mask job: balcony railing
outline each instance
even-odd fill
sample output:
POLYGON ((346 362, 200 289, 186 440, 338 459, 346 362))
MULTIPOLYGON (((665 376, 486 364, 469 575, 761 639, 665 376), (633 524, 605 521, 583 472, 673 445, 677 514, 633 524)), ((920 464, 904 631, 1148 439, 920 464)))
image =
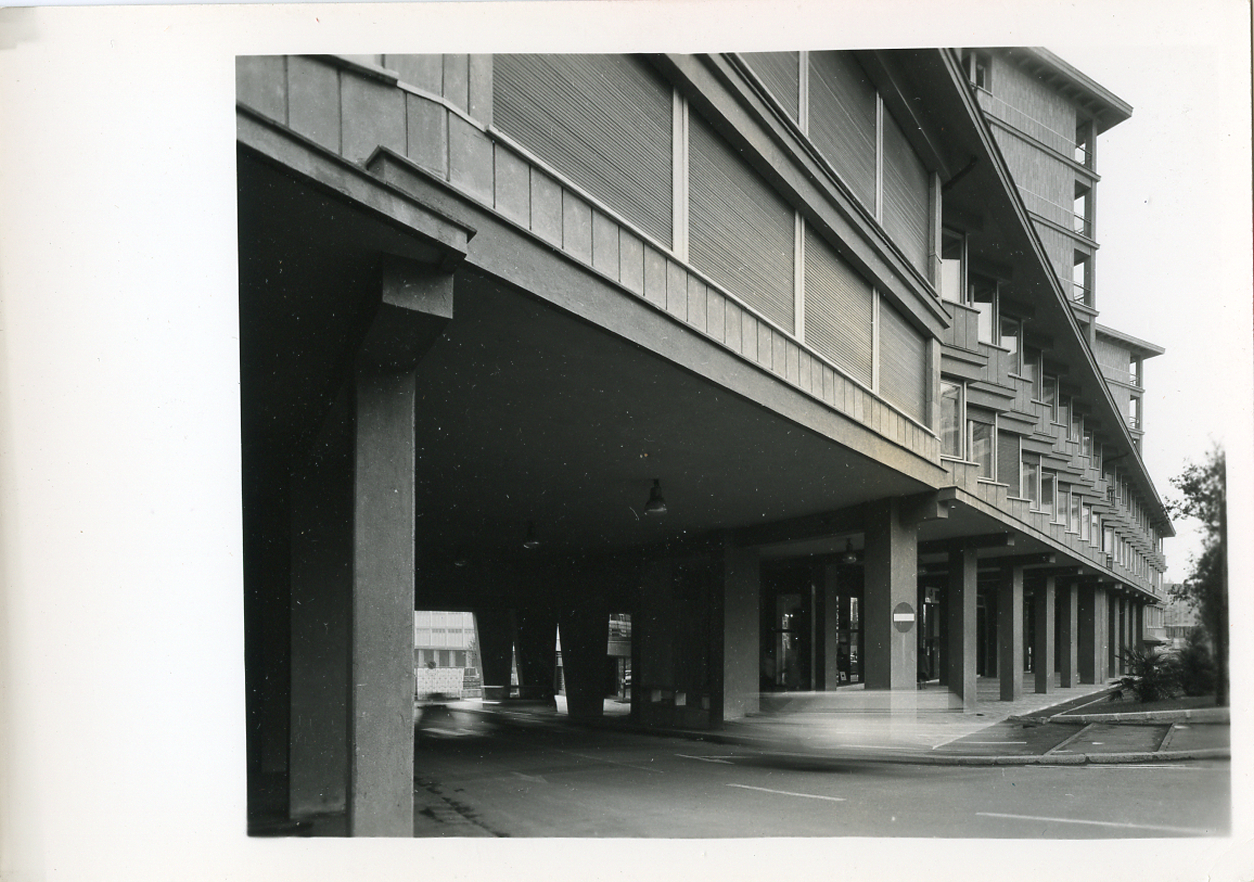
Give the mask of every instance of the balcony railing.
POLYGON ((1092 306, 1092 291, 1091 287, 1085 284, 1077 282, 1073 282, 1072 299, 1075 302, 1080 303, 1086 306, 1092 306))

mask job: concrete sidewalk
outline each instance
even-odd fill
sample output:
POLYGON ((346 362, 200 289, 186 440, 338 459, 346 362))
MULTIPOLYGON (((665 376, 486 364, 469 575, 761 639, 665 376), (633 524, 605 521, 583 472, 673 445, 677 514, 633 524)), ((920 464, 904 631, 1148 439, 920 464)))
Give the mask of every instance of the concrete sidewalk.
MULTIPOLYGON (((761 751, 823 759, 959 765, 1134 763, 1230 757, 1229 715, 1226 708, 1166 712, 1105 714, 1099 712, 1111 688, 1090 684, 1035 694, 1033 675, 1026 674, 1023 695, 1015 701, 999 701, 999 680, 985 677, 978 682, 979 700, 973 712, 950 709, 947 690, 933 683, 910 695, 903 710, 901 693, 870 692, 854 687, 828 692, 763 695, 761 714, 723 724, 719 730, 645 728, 631 721, 622 703, 607 701, 607 716, 584 725, 733 745, 761 751)), ((574 722, 551 709, 555 721, 574 722)))

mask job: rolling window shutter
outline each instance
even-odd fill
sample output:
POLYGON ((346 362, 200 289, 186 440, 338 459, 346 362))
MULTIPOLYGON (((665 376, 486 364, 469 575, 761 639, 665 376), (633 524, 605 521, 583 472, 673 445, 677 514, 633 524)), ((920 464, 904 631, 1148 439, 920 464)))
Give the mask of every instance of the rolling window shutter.
POLYGON ((781 197, 721 139, 706 122, 694 114, 690 117, 689 196, 689 257, 692 264, 745 303, 790 334, 794 329, 794 213, 781 197))
POLYGON ((850 376, 869 386, 872 382, 873 360, 873 301, 872 289, 826 242, 807 227, 805 245, 805 339, 807 344, 832 361, 850 376))
POLYGON ((929 224, 929 183, 927 171, 896 122, 886 115, 884 122, 883 227, 910 262, 923 273, 927 271, 929 224))
POLYGON ((814 52, 809 54, 810 64, 808 127, 811 141, 864 206, 874 215, 876 204, 876 90, 854 58, 848 52, 814 52))
POLYGON ((926 338, 909 324, 899 311, 886 300, 882 298, 880 310, 880 366, 879 391, 884 398, 918 421, 925 424, 926 384, 926 338))
POLYGON ((1010 495, 1017 496, 1021 493, 1020 480, 1020 439, 1018 435, 1012 432, 1000 431, 998 435, 997 479, 999 483, 1006 484, 1009 488, 1010 495))
POLYGON ((494 124, 596 198, 668 248, 672 243, 672 94, 669 86, 640 61, 624 55, 502 55, 494 56, 494 124))
POLYGON ((749 53, 742 55, 743 59, 794 121, 798 119, 799 103, 799 62, 800 56, 798 52, 779 52, 775 53, 749 53))

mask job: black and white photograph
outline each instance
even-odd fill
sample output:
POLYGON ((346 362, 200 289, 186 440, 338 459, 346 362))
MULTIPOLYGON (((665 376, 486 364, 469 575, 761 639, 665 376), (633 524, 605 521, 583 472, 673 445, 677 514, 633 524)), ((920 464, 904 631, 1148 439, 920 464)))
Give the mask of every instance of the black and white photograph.
POLYGON ((940 11, 921 3, 511 2, 0 9, 0 253, 4 695, 0 878, 33 879, 641 878, 754 879, 780 872, 853 878, 1253 879, 1248 707, 1252 417, 1251 45, 1248 3, 966 4, 940 11))

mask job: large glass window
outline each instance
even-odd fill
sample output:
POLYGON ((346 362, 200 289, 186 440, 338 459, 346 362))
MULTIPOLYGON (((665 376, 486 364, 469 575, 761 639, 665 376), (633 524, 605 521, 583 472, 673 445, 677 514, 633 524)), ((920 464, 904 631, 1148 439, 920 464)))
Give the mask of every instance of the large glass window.
POLYGON ((1041 400, 1043 394, 1042 385, 1041 360, 1041 350, 1030 347, 1025 347, 1020 371, 1020 375, 1031 383, 1032 396, 1034 400, 1041 400))
POLYGON ((1022 325, 1020 320, 1004 317, 1000 321, 1001 331, 999 341, 999 345, 1008 351, 1010 368, 1012 373, 1019 373, 1021 368, 1022 340, 1022 325))
POLYGON ((979 341, 989 343, 996 342, 994 338, 995 317, 997 297, 997 287, 994 281, 986 279, 973 279, 970 284, 969 305, 978 311, 977 333, 979 341))
POLYGON ((963 457, 962 440, 962 410, 963 388, 961 384, 946 381, 942 381, 940 400, 940 430, 942 454, 955 457, 963 457))
POLYGON ((1020 496, 1029 500, 1034 510, 1040 510, 1039 458, 1035 456, 1029 456, 1023 458, 1021 480, 1022 484, 1020 496))
POLYGON ((1079 534, 1081 531, 1081 498, 1073 488, 1069 491, 1070 501, 1070 505, 1067 524, 1067 528, 1068 532, 1079 534))
POLYGON ((981 414, 968 420, 970 459, 979 465, 979 477, 992 480, 995 476, 994 467, 994 423, 992 413, 986 415, 981 414))
POLYGON ((1041 388, 1041 395, 1040 399, 1045 406, 1047 416, 1052 421, 1057 421, 1058 391, 1058 385, 1056 377, 1046 375, 1042 377, 1041 388))
POLYGON ((940 281, 940 294, 942 299, 952 302, 961 302, 964 288, 964 266, 965 238, 956 232, 944 231, 942 242, 940 281))

